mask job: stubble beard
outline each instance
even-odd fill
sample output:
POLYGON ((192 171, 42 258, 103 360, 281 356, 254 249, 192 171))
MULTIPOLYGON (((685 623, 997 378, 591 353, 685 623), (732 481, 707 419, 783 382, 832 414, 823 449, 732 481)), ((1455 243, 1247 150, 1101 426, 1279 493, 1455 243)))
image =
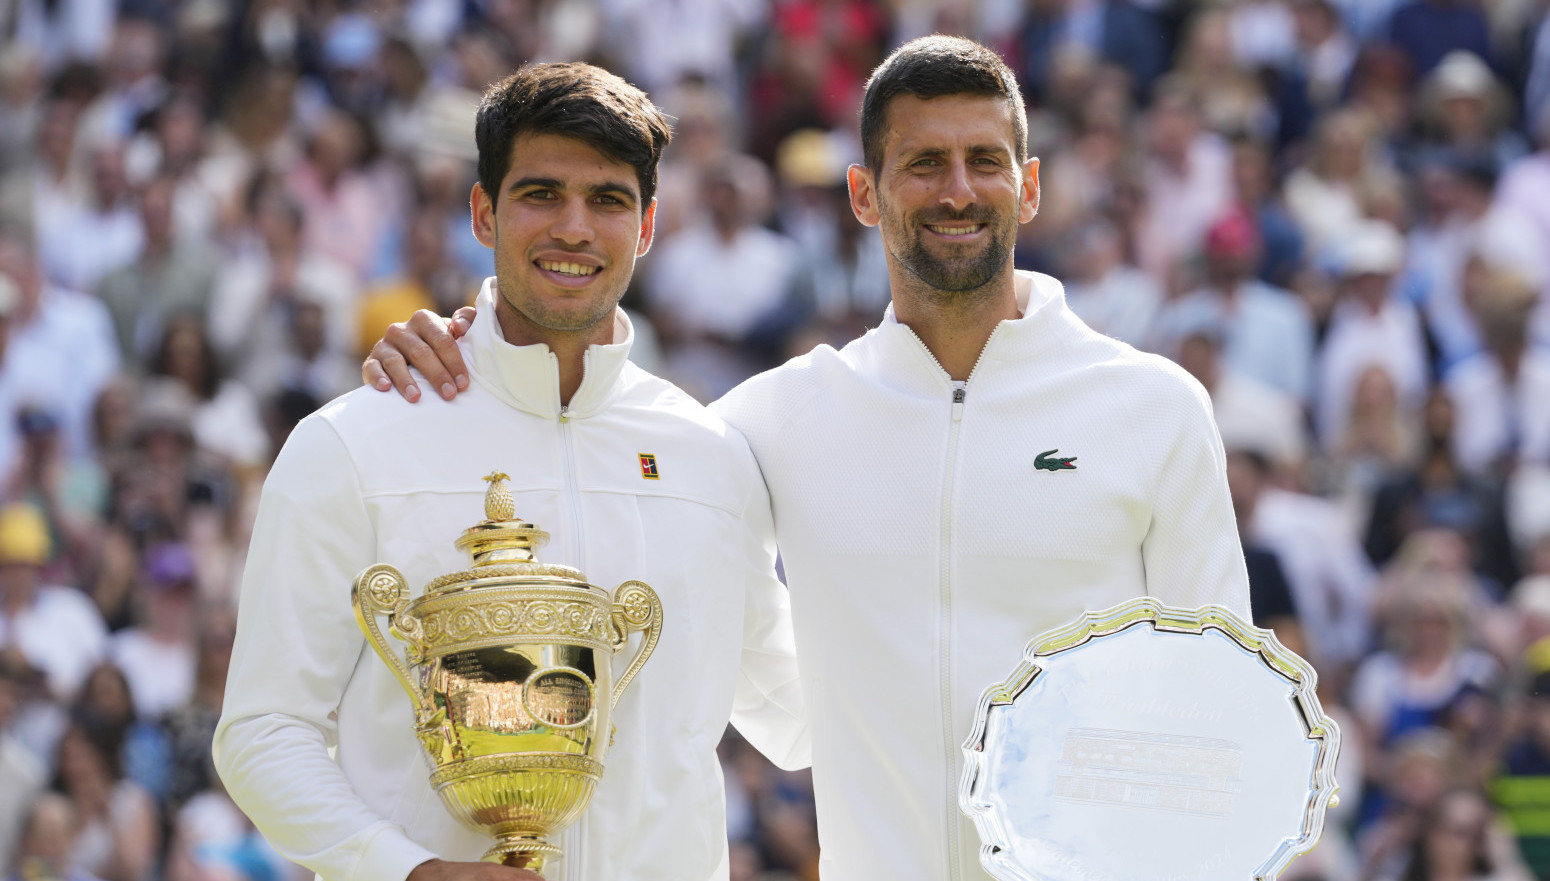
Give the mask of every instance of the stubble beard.
POLYGON ((517 320, 538 332, 561 335, 585 334, 596 329, 598 325, 610 319, 624 293, 623 284, 617 292, 610 291, 596 300, 589 301, 584 309, 551 309, 540 296, 523 296, 522 287, 514 280, 521 277, 519 269, 502 265, 497 260, 496 283, 499 298, 517 320))
MULTIPOLYGON (((949 299, 957 299, 946 295, 961 294, 983 289, 1005 269, 1013 248, 1015 227, 1002 223, 994 212, 979 206, 957 214, 896 219, 891 225, 899 229, 906 242, 902 249, 889 248, 896 260, 931 292, 949 299), (929 252, 924 240, 926 223, 943 224, 954 221, 985 223, 992 236, 981 251, 958 257, 940 257, 929 252)), ((889 213, 886 204, 879 202, 885 213, 889 213)))

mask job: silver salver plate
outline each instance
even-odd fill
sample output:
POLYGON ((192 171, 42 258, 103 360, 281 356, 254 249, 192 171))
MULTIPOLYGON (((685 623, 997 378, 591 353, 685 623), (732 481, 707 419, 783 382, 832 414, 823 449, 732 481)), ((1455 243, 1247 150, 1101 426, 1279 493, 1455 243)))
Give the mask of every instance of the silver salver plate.
POLYGON ((1254 627, 1220 605, 1182 610, 1140 597, 1032 640, 1013 675, 981 696, 973 733, 964 746, 966 763, 959 804, 975 822, 982 841, 981 862, 1000 881, 1245 881, 1275 878, 1291 860, 1317 843, 1327 808, 1336 802, 1335 766, 1339 729, 1324 713, 1315 693, 1316 674, 1308 663, 1281 645, 1271 632, 1254 627))

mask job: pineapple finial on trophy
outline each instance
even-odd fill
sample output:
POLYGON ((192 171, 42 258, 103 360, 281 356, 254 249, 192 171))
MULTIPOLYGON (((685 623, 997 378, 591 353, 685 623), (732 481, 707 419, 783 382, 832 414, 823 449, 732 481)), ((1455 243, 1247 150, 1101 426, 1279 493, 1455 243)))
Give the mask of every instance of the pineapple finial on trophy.
POLYGON ((482 478, 490 485, 485 494, 484 507, 486 519, 495 522, 513 520, 515 515, 514 499, 504 483, 511 478, 506 474, 497 470, 482 478))
POLYGON ((515 499, 505 483, 510 479, 506 473, 496 470, 482 478, 488 485, 484 498, 484 519, 468 529, 456 540, 456 546, 469 553, 473 566, 502 565, 512 563, 537 563, 533 549, 547 541, 550 536, 532 524, 515 517, 515 499))

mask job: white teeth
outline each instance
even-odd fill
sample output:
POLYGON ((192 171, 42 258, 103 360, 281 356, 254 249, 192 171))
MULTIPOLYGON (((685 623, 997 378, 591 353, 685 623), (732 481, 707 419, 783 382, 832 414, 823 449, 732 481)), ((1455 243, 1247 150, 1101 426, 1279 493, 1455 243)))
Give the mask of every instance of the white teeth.
POLYGON ((599 267, 589 266, 566 262, 538 261, 540 268, 561 274, 579 277, 589 276, 599 271, 599 267))
POLYGON ((975 226, 957 227, 930 226, 932 230, 944 235, 966 235, 972 233, 979 227, 975 226))

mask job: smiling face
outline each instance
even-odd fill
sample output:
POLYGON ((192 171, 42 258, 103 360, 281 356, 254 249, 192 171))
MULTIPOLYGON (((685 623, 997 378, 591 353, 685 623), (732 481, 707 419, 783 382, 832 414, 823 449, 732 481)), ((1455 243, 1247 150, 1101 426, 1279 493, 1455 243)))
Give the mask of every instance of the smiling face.
POLYGON ((612 315, 630 280, 636 258, 646 253, 651 241, 655 201, 643 205, 635 168, 610 158, 586 142, 555 134, 524 134, 513 141, 510 167, 493 198, 477 183, 472 192, 475 236, 495 253, 498 319, 507 342, 522 345, 578 337, 588 344, 612 342, 612 315))
POLYGON ((999 278, 1010 279, 1013 246, 1018 224, 1033 219, 1038 204, 1037 159, 1020 163, 1009 101, 997 96, 955 95, 926 99, 907 93, 893 99, 886 110, 887 132, 879 169, 851 166, 849 179, 853 210, 864 225, 880 225, 891 268, 903 270, 903 278, 940 295, 982 290, 999 278))

